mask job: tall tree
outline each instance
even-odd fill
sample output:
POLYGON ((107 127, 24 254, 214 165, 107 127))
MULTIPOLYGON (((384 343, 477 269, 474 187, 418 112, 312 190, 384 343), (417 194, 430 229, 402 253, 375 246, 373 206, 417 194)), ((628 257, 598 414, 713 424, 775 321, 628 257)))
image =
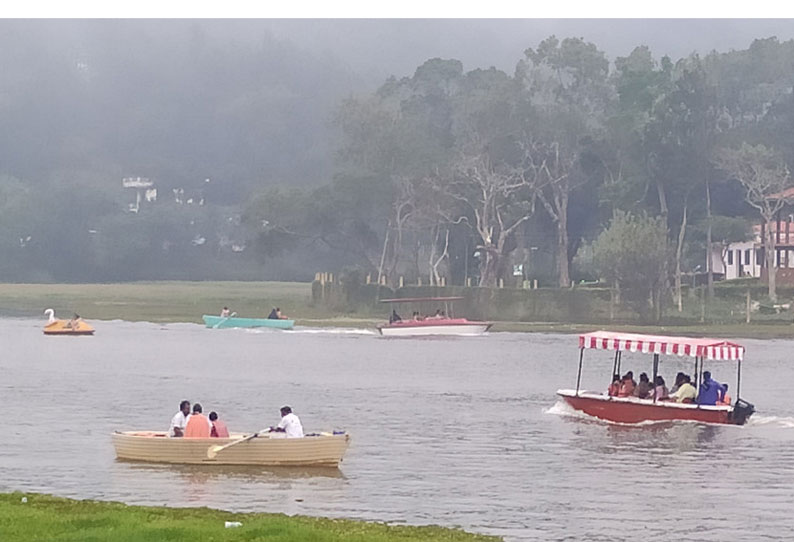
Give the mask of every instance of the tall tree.
POLYGON ((768 285, 768 295, 771 301, 777 301, 776 285, 775 234, 774 222, 778 212, 786 203, 787 191, 794 186, 788 165, 782 159, 777 152, 762 145, 751 145, 744 142, 739 149, 721 148, 715 153, 714 161, 717 166, 742 184, 746 191, 745 200, 760 213, 765 225, 764 246, 768 285))
POLYGON ((562 288, 570 285, 569 217, 568 208, 572 193, 590 180, 578 167, 584 142, 604 137, 607 112, 613 97, 613 91, 608 82, 609 63, 604 54, 592 44, 578 38, 567 38, 560 41, 553 36, 540 43, 536 49, 527 49, 516 70, 516 77, 521 84, 531 112, 525 127, 525 147, 531 156, 530 161, 543 177, 538 185, 537 196, 557 228, 557 255, 558 283, 562 288))

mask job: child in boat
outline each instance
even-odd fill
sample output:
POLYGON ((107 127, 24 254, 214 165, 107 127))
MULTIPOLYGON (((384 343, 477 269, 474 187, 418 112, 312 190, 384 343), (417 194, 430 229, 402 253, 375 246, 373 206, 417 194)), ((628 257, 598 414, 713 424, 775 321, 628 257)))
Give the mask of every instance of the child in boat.
POLYGON ((210 437, 221 438, 229 438, 229 433, 225 423, 218 419, 217 413, 213 411, 209 415, 209 419, 211 423, 212 428, 210 432, 210 437))

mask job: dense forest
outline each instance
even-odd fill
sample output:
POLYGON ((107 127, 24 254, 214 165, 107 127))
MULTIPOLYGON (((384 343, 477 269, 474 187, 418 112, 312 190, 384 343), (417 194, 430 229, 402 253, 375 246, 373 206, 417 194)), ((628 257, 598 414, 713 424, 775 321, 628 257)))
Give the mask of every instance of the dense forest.
POLYGON ((62 43, 21 31, 0 36, 0 281, 99 281, 174 278, 307 280, 317 271, 364 272, 393 284, 399 276, 432 283, 494 285, 517 274, 549 286, 569 286, 571 281, 605 279, 646 301, 671 287, 680 293, 681 274, 707 270, 706 247, 749 238, 751 224, 771 220, 773 196, 792 184, 788 168, 794 149, 794 42, 768 38, 755 40, 747 49, 670 59, 639 45, 628 56, 609 59, 596 45, 579 38, 549 37, 518 52, 512 74, 493 68, 466 71, 458 59, 428 59, 409 77, 387 79, 374 91, 366 91, 349 68, 266 37, 256 46, 210 38, 197 28, 182 39, 156 32, 144 35, 111 24, 62 43), (158 193, 150 199, 121 183, 125 177, 149 179, 158 193))

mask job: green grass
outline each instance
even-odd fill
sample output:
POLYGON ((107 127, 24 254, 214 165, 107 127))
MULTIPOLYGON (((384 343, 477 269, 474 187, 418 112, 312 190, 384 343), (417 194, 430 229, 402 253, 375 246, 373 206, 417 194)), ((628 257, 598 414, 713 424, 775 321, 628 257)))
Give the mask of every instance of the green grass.
POLYGON ((399 526, 377 523, 273 514, 238 514, 203 508, 177 508, 130 506, 113 502, 85 501, 61 498, 40 494, 14 493, 0 495, 0 539, 4 542, 60 542, 75 541, 152 542, 175 541, 195 542, 252 541, 283 542, 380 542, 441 541, 445 542, 496 541, 501 538, 467 533, 461 530, 433 526, 419 527, 399 526), (224 528, 226 520, 243 523, 239 528, 224 528), (23 497, 27 497, 27 503, 21 503, 23 497))
POLYGON ((171 322, 201 322, 201 314, 219 314, 224 305, 242 317, 266 317, 274 306, 280 307, 283 313, 290 317, 319 319, 336 316, 323 307, 311 306, 311 283, 269 282, 213 282, 159 281, 109 284, 0 284, 0 313, 43 317, 44 308, 54 308, 58 317, 67 318, 75 311, 86 319, 122 319, 130 321, 171 322))
MULTIPOLYGON (((372 328, 385 320, 385 314, 373 317, 372 311, 343 314, 323 304, 313 305, 311 297, 311 284, 286 282, 157 281, 111 284, 18 284, 0 283, 0 314, 39 317, 44 321, 43 309, 54 308, 58 317, 67 318, 75 311, 88 320, 122 319, 129 321, 170 322, 201 322, 201 314, 219 314, 222 307, 227 306, 240 317, 266 317, 272 307, 279 306, 286 315, 295 319, 297 325, 372 328)), ((696 300, 687 300, 687 317, 681 317, 672 309, 664 315, 672 322, 658 326, 605 322, 581 324, 542 322, 497 321, 492 329, 496 331, 577 333, 601 329, 694 336, 771 338, 791 337, 794 333, 794 324, 788 314, 776 315, 753 314, 751 324, 743 323, 744 297, 729 300, 719 299, 713 304, 709 324, 698 324, 700 310, 696 300)))

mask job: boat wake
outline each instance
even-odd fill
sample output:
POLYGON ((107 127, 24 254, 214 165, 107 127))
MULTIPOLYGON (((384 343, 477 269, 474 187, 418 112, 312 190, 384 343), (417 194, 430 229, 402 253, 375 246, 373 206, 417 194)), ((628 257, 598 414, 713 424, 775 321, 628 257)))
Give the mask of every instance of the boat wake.
POLYGON ((756 414, 750 417, 746 424, 748 427, 755 426, 767 426, 783 428, 794 428, 794 417, 786 416, 764 416, 756 414))
POLYGON ((377 331, 363 328, 301 328, 289 330, 285 330, 284 333, 299 334, 321 334, 344 335, 378 335, 377 331))

